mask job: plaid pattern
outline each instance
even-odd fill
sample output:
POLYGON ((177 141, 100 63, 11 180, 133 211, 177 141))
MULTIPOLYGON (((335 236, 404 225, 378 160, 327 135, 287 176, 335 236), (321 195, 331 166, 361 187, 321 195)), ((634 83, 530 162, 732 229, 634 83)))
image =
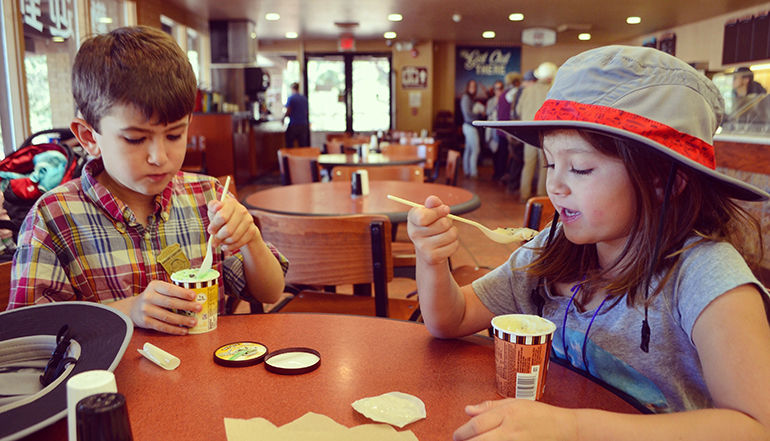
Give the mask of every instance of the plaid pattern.
MULTIPOLYGON (((11 293, 8 309, 47 302, 74 300, 91 301, 108 304, 141 293, 153 279, 173 283, 157 257, 167 246, 178 243, 193 267, 199 267, 203 260, 207 241, 206 229, 209 223, 207 201, 220 197, 223 189, 219 181, 212 177, 179 172, 155 199, 156 208, 146 228, 139 223, 131 210, 93 178, 104 170, 102 160, 97 158, 86 164, 81 179, 70 181, 43 195, 26 217, 19 236, 19 248, 15 255, 11 281, 11 293)), ((224 312, 224 294, 249 299, 240 252, 224 255, 221 251, 214 254, 212 267, 220 272, 220 313, 224 312)), ((267 245, 281 264, 285 275, 289 263, 271 244, 267 245)))

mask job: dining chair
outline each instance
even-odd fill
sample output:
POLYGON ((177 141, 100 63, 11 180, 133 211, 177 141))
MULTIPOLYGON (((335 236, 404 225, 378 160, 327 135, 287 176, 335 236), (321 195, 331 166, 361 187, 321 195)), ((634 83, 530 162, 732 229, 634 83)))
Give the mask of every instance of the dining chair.
POLYGON ((408 319, 419 316, 418 302, 412 300, 388 298, 388 284, 393 278, 393 271, 391 251, 391 223, 385 215, 321 216, 292 216, 254 210, 253 213, 264 240, 273 244, 289 260, 289 268, 285 280, 287 285, 297 287, 295 296, 277 311, 280 312, 324 312, 408 319), (354 285, 354 295, 318 291, 317 287, 336 287, 342 285, 354 285), (370 295, 374 285, 374 296, 370 295))
POLYGON ((525 221, 524 226, 539 231, 546 227, 551 221, 555 213, 555 209, 548 196, 536 196, 528 199, 525 208, 525 213, 524 217, 525 221))
POLYGON ((205 157, 206 153, 205 148, 205 138, 202 136, 190 136, 186 149, 184 161, 181 170, 186 172, 206 174, 206 164, 205 157))
POLYGON ((458 161, 461 154, 460 152, 456 150, 451 149, 447 151, 447 161, 445 170, 446 178, 446 185, 457 186, 459 173, 458 161))
POLYGON ((418 165, 402 165, 380 166, 363 165, 354 167, 344 166, 337 166, 331 169, 331 179, 335 182, 350 182, 353 173, 359 170, 366 170, 370 180, 395 180, 399 181, 424 182, 424 172, 422 167, 418 165))
POLYGON ((320 171, 317 160, 321 153, 321 147, 300 147, 296 148, 282 148, 277 151, 278 156, 279 168, 283 185, 314 182, 320 182, 320 171))
POLYGON ((10 294, 10 285, 11 273, 12 261, 0 263, 0 313, 6 309, 9 302, 10 294))

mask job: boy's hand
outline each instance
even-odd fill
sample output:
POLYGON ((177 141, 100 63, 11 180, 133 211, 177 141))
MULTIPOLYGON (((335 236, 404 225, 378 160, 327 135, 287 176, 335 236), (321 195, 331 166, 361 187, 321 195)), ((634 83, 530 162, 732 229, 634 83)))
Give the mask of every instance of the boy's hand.
POLYGON ((208 214, 210 221, 207 232, 214 237, 212 244, 213 248, 221 244, 224 250, 236 250, 258 237, 259 233, 252 216, 245 207, 232 197, 227 197, 222 201, 213 200, 208 203, 208 214))
POLYGON ((115 302, 114 306, 128 313, 134 324, 142 328, 152 329, 171 334, 184 335, 188 333, 188 327, 194 327, 198 321, 194 318, 172 312, 171 309, 184 310, 195 312, 199 312, 203 306, 194 301, 195 292, 164 281, 155 280, 150 282, 145 290, 138 296, 124 300, 131 301, 130 309, 126 311, 117 304, 123 301, 115 302))
POLYGON ((457 228, 452 225, 452 221, 446 217, 450 212, 450 207, 446 205, 436 196, 429 196, 425 202, 425 208, 412 208, 408 215, 408 235, 415 245, 417 256, 426 263, 432 265, 443 263, 459 249, 458 235, 457 228))

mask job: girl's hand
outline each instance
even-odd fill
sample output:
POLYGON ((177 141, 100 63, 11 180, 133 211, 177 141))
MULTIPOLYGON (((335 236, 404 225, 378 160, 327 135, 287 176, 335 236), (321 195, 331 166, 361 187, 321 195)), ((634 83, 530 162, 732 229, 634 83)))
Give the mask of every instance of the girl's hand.
POLYGON ((503 399, 466 407, 466 413, 473 418, 455 431, 453 438, 456 441, 473 439, 483 434, 483 440, 527 440, 550 441, 565 441, 577 439, 577 423, 576 416, 573 410, 556 407, 535 401, 516 399, 503 399))
POLYGON ((223 201, 213 200, 208 202, 208 214, 210 221, 207 232, 214 237, 212 244, 212 249, 221 244, 223 249, 231 251, 239 249, 259 236, 259 231, 254 223, 253 218, 246 208, 238 202, 235 198, 227 197, 223 201))
POLYGON ((429 196, 425 202, 425 208, 412 208, 408 215, 408 235, 415 245, 417 256, 427 264, 436 265, 444 262, 459 249, 458 235, 457 228, 452 226, 452 221, 446 217, 450 212, 450 207, 446 205, 436 196, 429 196))
POLYGON ((109 305, 126 313, 132 320, 135 326, 148 329, 152 329, 169 334, 184 335, 188 333, 188 327, 194 327, 198 321, 194 318, 175 313, 170 309, 184 310, 199 313, 202 306, 195 301, 195 292, 164 281, 154 280, 149 283, 147 287, 140 295, 115 302, 109 305))

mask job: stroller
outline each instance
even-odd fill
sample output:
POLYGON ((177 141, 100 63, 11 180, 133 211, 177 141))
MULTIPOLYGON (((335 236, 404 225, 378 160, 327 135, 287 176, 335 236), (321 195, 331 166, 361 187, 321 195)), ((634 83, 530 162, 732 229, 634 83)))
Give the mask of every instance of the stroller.
POLYGON ((10 260, 15 249, 15 242, 24 219, 30 209, 42 194, 59 184, 79 177, 86 160, 86 153, 75 141, 74 136, 68 128, 40 131, 27 138, 17 151, 9 155, 0 162, 0 198, 2 202, 0 213, 0 262, 10 260), (57 140, 47 143, 33 144, 34 139, 41 135, 52 135, 57 140))

